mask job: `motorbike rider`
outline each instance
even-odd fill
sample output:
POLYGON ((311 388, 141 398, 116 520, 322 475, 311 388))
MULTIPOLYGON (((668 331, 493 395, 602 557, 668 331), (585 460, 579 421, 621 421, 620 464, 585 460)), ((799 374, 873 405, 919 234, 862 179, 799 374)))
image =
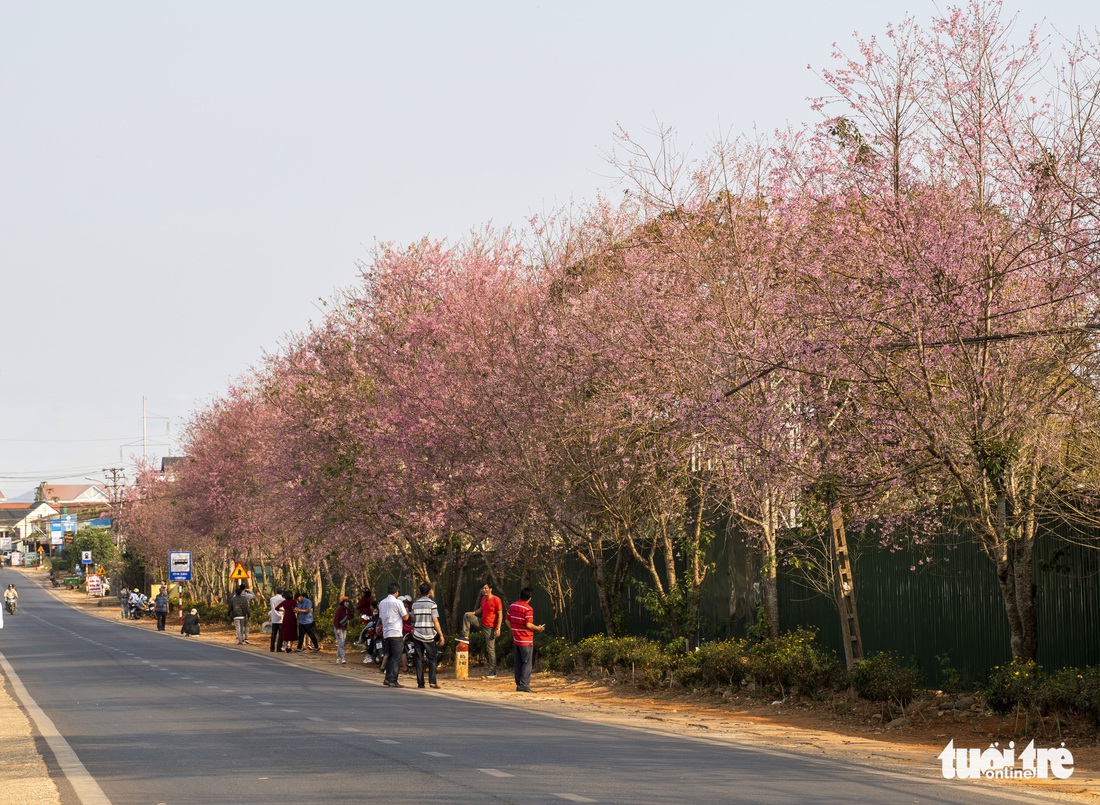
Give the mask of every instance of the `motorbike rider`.
POLYGON ((374 616, 374 605, 371 590, 366 588, 355 607, 363 626, 358 638, 353 644, 356 645, 365 645, 367 633, 371 626, 371 622, 374 616))
POLYGON ((19 596, 14 584, 9 584, 4 593, 4 602, 9 613, 13 613, 16 611, 18 598, 19 596))
POLYGON ((129 598, 130 610, 130 617, 134 619, 139 619, 144 611, 147 599, 137 588, 131 590, 129 598))

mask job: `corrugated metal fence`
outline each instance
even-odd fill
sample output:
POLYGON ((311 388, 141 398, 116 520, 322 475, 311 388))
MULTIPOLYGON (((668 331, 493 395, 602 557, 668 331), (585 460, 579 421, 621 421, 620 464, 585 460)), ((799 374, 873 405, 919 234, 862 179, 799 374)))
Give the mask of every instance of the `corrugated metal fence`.
MULTIPOLYGON (((945 665, 977 681, 987 669, 1010 659, 1008 628, 992 563, 972 541, 952 546, 942 545, 916 550, 890 550, 864 544, 854 551, 854 577, 865 652, 893 651, 918 663, 930 685, 937 682, 945 665), (931 561, 918 565, 920 558, 929 556, 931 561)), ((1100 551, 1064 540, 1057 532, 1045 532, 1037 540, 1035 560, 1040 663, 1049 668, 1100 664, 1100 551)), ((744 635, 761 601, 757 566, 752 552, 735 533, 716 538, 710 552, 715 567, 702 590, 703 639, 744 635)), ((822 642, 843 656, 838 619, 832 600, 802 585, 794 570, 781 569, 779 577, 781 628, 816 627, 822 642)), ((565 572, 574 583, 570 617, 578 638, 603 631, 594 583, 588 570, 579 563, 571 563, 565 572)), ((626 631, 660 638, 663 631, 638 602, 636 588, 628 584, 624 602, 626 631)), ((538 590, 534 602, 537 612, 553 623, 548 598, 538 590)), ((463 600, 476 601, 479 572, 470 572, 463 600)), ((502 592, 509 601, 518 593, 518 582, 508 582, 502 592)))

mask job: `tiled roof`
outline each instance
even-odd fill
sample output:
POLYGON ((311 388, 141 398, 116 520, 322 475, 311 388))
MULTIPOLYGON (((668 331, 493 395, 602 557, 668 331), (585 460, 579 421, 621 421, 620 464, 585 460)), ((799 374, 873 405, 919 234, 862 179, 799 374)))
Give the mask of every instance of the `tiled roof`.
POLYGON ((45 483, 41 485, 42 497, 48 502, 68 503, 73 502, 94 502, 98 500, 107 500, 109 497, 104 487, 98 484, 51 484, 45 483), (88 493, 94 490, 93 494, 88 493))

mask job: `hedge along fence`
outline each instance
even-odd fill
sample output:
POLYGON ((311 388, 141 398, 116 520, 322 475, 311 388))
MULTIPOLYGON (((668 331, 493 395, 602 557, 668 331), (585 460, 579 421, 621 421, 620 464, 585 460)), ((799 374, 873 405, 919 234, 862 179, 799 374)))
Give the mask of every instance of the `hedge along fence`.
MULTIPOLYGON (((887 651, 857 662, 849 673, 835 654, 821 647, 813 630, 797 629, 774 639, 713 641, 690 653, 641 638, 588 637, 575 645, 561 638, 535 639, 539 660, 546 669, 567 674, 582 672, 599 673, 649 688, 680 684, 689 688, 737 689, 750 685, 767 696, 820 698, 850 687, 863 699, 903 709, 921 694, 921 672, 916 666, 887 651)), ((1010 664, 993 668, 980 692, 987 707, 999 714, 1030 714, 1086 720, 1093 731, 1100 730, 1100 667, 1066 668, 1048 674, 1034 662, 1010 664)))
POLYGON ((776 696, 816 696, 847 686, 847 677, 838 658, 818 645, 812 631, 799 629, 776 638, 753 643, 736 639, 706 643, 696 652, 685 652, 676 645, 667 648, 655 642, 638 637, 609 638, 604 636, 591 636, 574 645, 562 639, 553 639, 539 646, 539 655, 546 668, 563 673, 596 671, 647 687, 678 683, 690 687, 739 688, 751 679, 760 690, 776 696))
POLYGON ((1014 661, 1006 665, 993 668, 982 692, 985 702, 990 709, 1001 715, 1015 714, 1018 722, 1021 717, 1033 714, 1040 717, 1069 718, 1085 718, 1093 730, 1100 730, 1100 667, 1075 668, 1070 666, 1050 673, 1033 661, 1014 661))

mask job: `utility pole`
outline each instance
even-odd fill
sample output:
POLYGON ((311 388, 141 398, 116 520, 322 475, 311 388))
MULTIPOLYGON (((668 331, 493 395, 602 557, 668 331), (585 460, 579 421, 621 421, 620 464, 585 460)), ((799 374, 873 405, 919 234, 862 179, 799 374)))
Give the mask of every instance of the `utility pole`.
POLYGON ((112 516, 112 530, 116 546, 121 553, 122 547, 121 543, 119 519, 121 510, 121 490, 123 486, 124 476, 123 468, 106 468, 102 470, 105 476, 110 476, 110 481, 106 484, 109 491, 112 516))

